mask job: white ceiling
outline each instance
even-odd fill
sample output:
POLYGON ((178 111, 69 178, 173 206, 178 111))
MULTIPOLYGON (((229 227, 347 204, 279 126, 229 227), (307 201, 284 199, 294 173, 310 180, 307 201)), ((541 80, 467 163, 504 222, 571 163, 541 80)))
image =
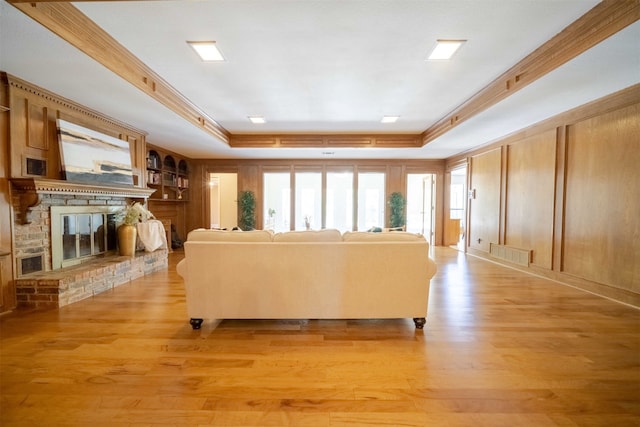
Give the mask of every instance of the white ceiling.
MULTIPOLYGON (((268 133, 421 133, 598 3, 593 0, 470 0, 466 1, 268 0, 78 2, 73 4, 232 134, 268 133), (469 40, 451 62, 432 62, 424 60, 438 38, 465 39, 469 40), (227 61, 222 63, 202 63, 187 44, 186 40, 216 40, 227 61), (246 117, 251 115, 264 115, 268 123, 254 126, 246 117), (395 124, 380 124, 383 115, 401 115, 395 124)), ((148 132, 147 142, 196 158, 319 158, 326 149, 233 149, 189 123, 56 36, 2 0, 0 7, 0 69, 148 132)), ((640 23, 635 23, 582 55, 420 149, 332 149, 335 158, 445 158, 496 139, 534 123, 640 81, 640 23)))

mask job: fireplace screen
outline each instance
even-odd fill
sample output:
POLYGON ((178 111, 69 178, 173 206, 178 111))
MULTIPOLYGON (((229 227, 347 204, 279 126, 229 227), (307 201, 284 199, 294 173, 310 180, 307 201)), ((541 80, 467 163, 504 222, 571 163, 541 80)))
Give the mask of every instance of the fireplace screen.
POLYGON ((83 259, 116 250, 116 231, 115 214, 107 211, 99 212, 93 212, 67 207, 64 212, 58 212, 58 208, 52 208, 52 253, 53 269, 69 266, 82 262, 83 259))
POLYGON ((92 214, 72 214, 62 215, 62 257, 63 261, 104 253, 105 251, 115 249, 115 223, 113 219, 113 215, 98 213, 92 214))

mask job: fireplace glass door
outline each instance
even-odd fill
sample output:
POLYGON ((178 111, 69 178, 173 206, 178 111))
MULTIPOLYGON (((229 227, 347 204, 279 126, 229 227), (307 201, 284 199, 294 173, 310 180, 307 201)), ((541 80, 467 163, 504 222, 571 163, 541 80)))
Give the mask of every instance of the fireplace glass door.
POLYGON ((69 261, 100 254, 108 250, 115 249, 115 226, 113 215, 102 213, 80 213, 76 214, 65 214, 61 216, 62 230, 62 259, 63 265, 70 265, 69 261))

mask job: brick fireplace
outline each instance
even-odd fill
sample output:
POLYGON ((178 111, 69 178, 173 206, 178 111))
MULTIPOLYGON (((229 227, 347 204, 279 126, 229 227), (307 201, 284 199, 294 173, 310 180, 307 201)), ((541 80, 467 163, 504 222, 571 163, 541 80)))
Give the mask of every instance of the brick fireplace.
POLYGON ((61 255, 53 252, 62 250, 53 243, 61 237, 52 235, 52 223, 60 220, 52 217, 52 208, 82 212, 97 217, 104 214, 106 227, 106 213, 115 211, 133 201, 145 201, 153 190, 131 187, 103 187, 70 183, 63 181, 40 179, 13 179, 12 184, 12 203, 14 207, 14 260, 17 274, 16 289, 18 306, 27 308, 60 307, 90 297, 157 270, 167 267, 167 250, 158 250, 150 253, 138 252, 134 258, 119 256, 113 243, 104 239, 105 245, 92 251, 81 253, 71 266, 65 266, 54 260, 61 259, 61 255))

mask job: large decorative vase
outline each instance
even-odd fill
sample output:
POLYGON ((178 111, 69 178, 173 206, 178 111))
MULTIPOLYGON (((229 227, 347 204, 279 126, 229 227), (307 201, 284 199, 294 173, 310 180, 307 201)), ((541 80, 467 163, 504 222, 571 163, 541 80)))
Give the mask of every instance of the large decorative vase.
POLYGON ((133 225, 128 225, 124 224, 119 227, 117 231, 118 235, 118 240, 119 254, 122 256, 129 256, 133 257, 135 255, 136 247, 137 228, 133 225))

